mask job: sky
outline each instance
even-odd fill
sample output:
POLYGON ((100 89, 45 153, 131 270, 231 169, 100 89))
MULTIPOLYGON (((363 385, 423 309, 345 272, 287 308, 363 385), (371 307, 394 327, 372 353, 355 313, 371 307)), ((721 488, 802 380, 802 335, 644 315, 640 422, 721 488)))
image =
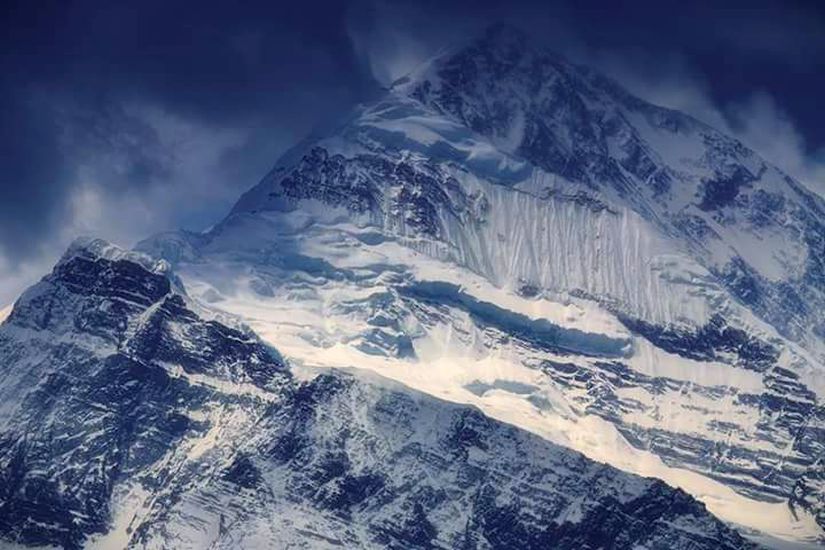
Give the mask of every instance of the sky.
POLYGON ((466 41, 490 24, 504 21, 522 28, 541 43, 576 62, 588 64, 620 81, 632 92, 654 103, 685 111, 737 137, 820 193, 825 193, 825 110, 818 104, 825 95, 825 14, 815 3, 752 0, 746 3, 641 1, 632 3, 527 1, 491 2, 485 0, 296 2, 183 2, 176 0, 125 2, 66 0, 55 2, 6 2, 0 19, 0 306, 13 301, 20 291, 46 273, 74 236, 92 234, 128 247, 152 233, 181 227, 199 231, 220 220, 243 191, 255 184, 286 149, 320 126, 381 93, 382 88, 446 46, 466 41))

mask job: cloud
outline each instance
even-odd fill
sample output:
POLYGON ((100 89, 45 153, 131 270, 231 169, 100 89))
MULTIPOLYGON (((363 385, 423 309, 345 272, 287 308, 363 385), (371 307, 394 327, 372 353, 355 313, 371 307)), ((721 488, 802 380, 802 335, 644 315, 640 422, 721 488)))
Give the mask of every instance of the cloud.
MULTIPOLYGON (((129 241, 146 235, 147 229, 160 230, 182 226, 199 230, 216 219, 244 186, 255 180, 235 185, 231 185, 232 167, 225 162, 226 156, 246 146, 250 137, 246 129, 216 126, 184 119, 154 106, 142 105, 127 105, 120 108, 114 122, 117 131, 105 127, 101 133, 94 129, 91 136, 74 136, 73 155, 77 164, 77 179, 72 195, 73 207, 69 232, 97 233, 105 231, 110 239, 129 241)), ((80 125, 82 129, 94 128, 94 125, 80 125)), ((261 174, 266 166, 260 166, 257 174, 261 174)))
POLYGON ((0 304, 12 300, 34 273, 44 273, 76 234, 89 233, 129 245, 155 231, 175 227, 201 229, 221 218, 242 191, 258 182, 282 152, 326 119, 338 116, 377 87, 354 50, 343 25, 349 7, 343 2, 306 1, 295 5, 257 1, 236 5, 149 0, 131 5, 83 0, 70 3, 15 6, 8 11, 0 38, 4 67, 0 77, 0 274, 0 304))
POLYGON ((60 150, 58 134, 60 130, 51 115, 50 106, 39 103, 35 97, 24 98, 22 94, 3 89, 0 93, 0 111, 3 122, 0 126, 0 159, 5 159, 2 163, 0 191, 0 254, 14 258, 26 255, 26 252, 48 238, 58 222, 65 214, 65 203, 71 175, 60 150))
POLYGON ((810 153, 798 126, 780 106, 774 98, 767 93, 758 91, 742 101, 727 105, 725 109, 730 131, 743 142, 758 152, 763 157, 798 179, 811 190, 825 197, 825 149, 817 152, 810 153))
POLYGON ((47 271, 71 240, 80 235, 97 235, 127 246, 153 232, 181 227, 199 230, 219 219, 243 190, 266 170, 271 159, 263 160, 249 171, 241 169, 241 181, 235 185, 227 183, 238 177, 239 167, 227 158, 245 149, 251 138, 246 128, 226 128, 184 119, 153 106, 126 105, 105 113, 71 112, 65 105, 56 118, 62 121, 54 152, 71 161, 71 178, 62 186, 51 185, 45 188, 60 195, 59 201, 22 197, 20 205, 33 208, 48 206, 59 209, 59 216, 44 230, 45 238, 31 232, 32 228, 46 228, 35 219, 36 212, 22 212, 14 225, 5 221, 0 226, 12 230, 11 238, 29 235, 30 241, 19 242, 28 249, 16 254, 14 250, 0 256, 0 304, 10 302, 22 288, 47 271))
POLYGON ((763 90, 755 90, 743 97, 724 103, 714 101, 709 82, 680 55, 664 59, 643 53, 621 53, 611 52, 589 57, 589 63, 612 76, 631 92, 655 104, 682 111, 738 139, 765 159, 802 182, 811 190, 825 197, 825 147, 818 151, 811 151, 799 126, 772 95, 763 90))

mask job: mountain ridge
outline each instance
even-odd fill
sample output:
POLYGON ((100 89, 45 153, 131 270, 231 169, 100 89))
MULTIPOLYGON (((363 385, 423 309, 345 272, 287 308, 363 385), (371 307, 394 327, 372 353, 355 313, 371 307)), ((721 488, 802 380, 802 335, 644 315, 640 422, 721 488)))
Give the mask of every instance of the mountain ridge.
POLYGON ((754 547, 709 514, 699 502, 661 482, 626 474, 482 415, 478 410, 442 401, 373 378, 332 371, 297 383, 281 358, 247 330, 204 319, 192 308, 167 265, 97 240, 76 242, 52 272, 17 301, 13 315, 0 326, 0 351, 7 360, 0 368, 0 481, 0 539, 31 545, 57 544, 65 548, 225 548, 270 546, 273 540, 312 548, 349 546, 366 547, 540 547, 552 540, 557 547, 575 548, 608 540, 622 549, 644 542, 652 547, 745 549, 754 547), (25 351, 39 346, 39 356, 25 351), (454 511, 465 510, 457 523, 454 511))

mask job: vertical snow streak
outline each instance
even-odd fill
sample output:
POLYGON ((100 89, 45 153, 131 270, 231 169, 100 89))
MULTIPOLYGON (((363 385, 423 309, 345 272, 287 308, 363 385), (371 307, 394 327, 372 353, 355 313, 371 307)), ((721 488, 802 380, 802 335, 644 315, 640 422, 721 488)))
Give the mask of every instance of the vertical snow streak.
MULTIPOLYGON (((709 317, 706 295, 707 280, 693 284, 683 263, 676 260, 674 244, 656 236, 656 231, 636 213, 628 210, 611 211, 565 199, 543 198, 505 186, 489 184, 463 174, 456 174, 469 193, 481 193, 490 204, 483 218, 468 220, 442 212, 440 220, 445 230, 445 242, 420 241, 407 243, 416 249, 437 258, 452 260, 488 278, 498 286, 512 288, 528 282, 564 296, 574 293, 601 297, 620 306, 626 311, 655 323, 676 322, 687 319, 702 324, 709 317), (678 282, 671 280, 678 275, 678 282)), ((708 274, 698 264, 690 263, 689 272, 701 278, 708 274)), ((403 227, 396 221, 395 228, 403 227)))

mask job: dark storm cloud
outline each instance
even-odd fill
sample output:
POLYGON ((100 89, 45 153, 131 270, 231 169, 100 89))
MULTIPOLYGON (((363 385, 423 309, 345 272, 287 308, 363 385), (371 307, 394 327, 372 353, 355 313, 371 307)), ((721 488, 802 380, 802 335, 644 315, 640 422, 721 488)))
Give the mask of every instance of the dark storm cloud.
POLYGON ((25 2, 3 7, 0 50, 0 306, 34 275, 43 271, 75 233, 88 232, 126 244, 158 230, 181 226, 199 229, 217 220, 237 196, 265 173, 280 153, 326 119, 340 114, 445 45, 462 41, 492 22, 511 22, 575 61, 589 63, 624 82, 643 97, 687 111, 731 131, 772 154, 772 160, 807 171, 815 152, 825 150, 825 111, 821 110, 825 24, 813 6, 756 0, 740 6, 720 8, 717 3, 490 1, 486 0, 239 2, 180 1, 98 2, 25 2))
MULTIPOLYGON (((82 2, 24 3, 6 8, 2 42, 2 172, 0 176, 0 251, 15 259, 38 253, 38 248, 70 215, 71 194, 81 182, 80 168, 85 167, 85 178, 92 176, 107 195, 172 182, 175 162, 184 162, 158 138, 157 130, 132 111, 146 105, 205 128, 242 128, 244 142, 226 153, 226 173, 245 179, 265 171, 274 154, 301 136, 319 120, 345 108, 366 94, 374 84, 352 50, 344 22, 347 6, 342 3, 303 2, 290 5, 275 2, 203 3, 164 1, 126 3, 82 2), (251 163, 250 173, 243 169, 244 163, 251 163)), ((228 181, 242 189, 255 180, 228 181)))
POLYGON ((15 256, 23 253, 35 240, 46 237, 58 214, 56 206, 65 199, 66 186, 69 180, 59 153, 56 137, 57 130, 49 116, 30 101, 7 89, 0 90, 0 155, 2 172, 0 186, 0 250, 15 256), (39 215, 39 223, 32 222, 39 215))

